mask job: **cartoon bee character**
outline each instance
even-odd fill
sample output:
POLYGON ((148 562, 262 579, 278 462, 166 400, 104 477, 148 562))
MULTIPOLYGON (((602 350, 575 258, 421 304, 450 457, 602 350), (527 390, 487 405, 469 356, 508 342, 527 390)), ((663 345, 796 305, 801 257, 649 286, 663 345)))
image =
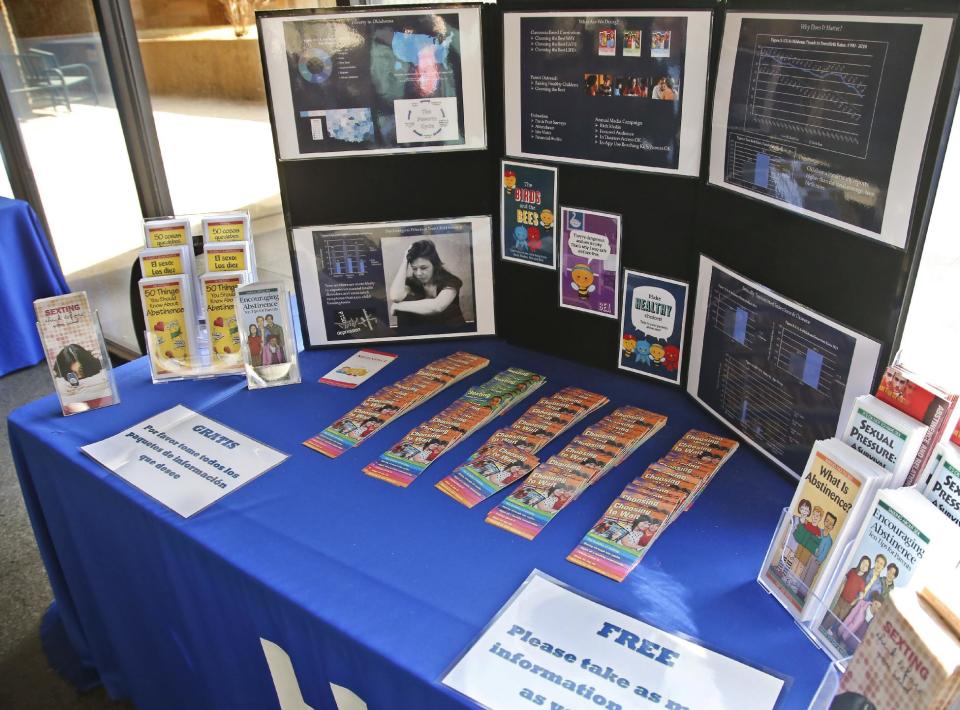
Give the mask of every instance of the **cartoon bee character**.
POLYGON ((637 347, 637 337, 631 334, 625 334, 622 339, 622 348, 624 357, 629 358, 632 356, 637 347))
POLYGON ((550 229, 554 222, 554 216, 552 210, 548 209, 543 209, 540 214, 540 218, 541 224, 545 229, 550 229))
POLYGON ((595 281, 596 277, 587 264, 578 264, 570 270, 572 279, 571 286, 577 292, 579 297, 586 300, 596 289, 595 281))
POLYGON ((513 192, 517 182, 516 173, 512 170, 505 170, 503 177, 503 183, 505 191, 509 194, 513 192))
POLYGON ((662 345, 655 343, 650 346, 650 359, 652 364, 658 365, 662 363, 664 359, 664 355, 665 351, 662 345))

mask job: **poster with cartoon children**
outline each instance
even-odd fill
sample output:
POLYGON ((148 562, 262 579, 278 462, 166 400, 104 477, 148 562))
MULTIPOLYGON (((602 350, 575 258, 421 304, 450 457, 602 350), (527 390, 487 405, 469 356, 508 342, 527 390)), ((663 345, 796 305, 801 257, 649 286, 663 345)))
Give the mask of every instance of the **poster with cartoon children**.
POLYGON ((561 207, 560 290, 560 306, 617 319, 620 261, 621 215, 566 207, 561 207))
POLYGON ((685 311, 688 291, 688 283, 626 269, 624 273, 623 303, 621 313, 620 342, 618 368, 676 384, 680 384, 684 336, 685 311))

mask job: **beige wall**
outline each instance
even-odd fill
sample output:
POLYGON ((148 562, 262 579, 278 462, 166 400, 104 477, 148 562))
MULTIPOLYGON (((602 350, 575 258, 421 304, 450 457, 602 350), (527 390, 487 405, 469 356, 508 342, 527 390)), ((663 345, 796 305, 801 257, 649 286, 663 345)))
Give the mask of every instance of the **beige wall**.
POLYGON ((189 27, 202 27, 228 24, 227 16, 219 0, 130 0, 137 29, 141 31, 151 29, 189 27))
POLYGON ((94 12, 91 3, 80 0, 0 0, 4 6, 15 36, 21 38, 97 33, 98 29, 94 12))

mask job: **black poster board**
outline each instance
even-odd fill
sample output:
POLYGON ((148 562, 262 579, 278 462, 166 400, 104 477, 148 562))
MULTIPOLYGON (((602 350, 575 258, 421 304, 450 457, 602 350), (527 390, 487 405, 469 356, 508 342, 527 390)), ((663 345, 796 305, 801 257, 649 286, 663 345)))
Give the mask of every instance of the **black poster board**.
MULTIPOLYGON (((883 343, 881 365, 890 359, 899 340, 957 97, 957 67, 960 46, 953 28, 926 145, 905 248, 900 249, 705 183, 709 160, 712 96, 725 14, 729 11, 784 11, 958 15, 958 0, 923 0, 906 5, 892 0, 792 0, 690 0, 677 9, 713 9, 711 68, 703 136, 701 177, 681 177, 559 163, 558 203, 620 214, 623 218, 622 267, 682 280, 695 286, 699 253, 706 254, 739 273, 883 343)), ((500 160, 504 155, 504 137, 502 13, 515 11, 632 10, 667 9, 662 2, 610 0, 600 8, 581 1, 506 0, 482 8, 487 149, 475 151, 277 162, 287 227, 315 224, 437 218, 490 213, 494 218, 496 318, 498 334, 509 341, 594 366, 616 370, 619 342, 619 322, 559 307, 557 273, 499 259, 500 160)), ((694 314, 688 309, 688 332, 694 314)))
MULTIPOLYGON (((498 208, 491 182, 498 159, 491 147, 502 144, 502 105, 499 28, 500 17, 496 6, 484 5, 481 9, 483 53, 483 87, 464 87, 484 92, 487 149, 311 159, 277 160, 282 205, 287 229, 302 226, 424 220, 495 214, 498 208)), ((257 12, 258 26, 264 17, 302 16, 307 13, 350 12, 365 13, 367 8, 342 6, 335 9, 299 10, 257 12)), ((276 154, 280 156, 270 85, 266 84, 276 154)), ((438 6, 422 5, 402 5, 397 10, 414 10, 438 6)), ((297 274, 296 253, 290 240, 291 261, 297 274)), ((442 4, 442 10, 471 6, 465 4, 442 4)), ((303 303, 303 295, 298 281, 297 298, 303 303)), ((371 11, 391 10, 387 7, 371 7, 371 11)), ((307 334, 306 322, 301 312, 301 324, 307 334)), ((261 60, 265 58, 261 41, 261 60)))
MULTIPOLYGON (((957 95, 958 44, 956 23, 946 56, 923 157, 904 250, 712 185, 703 184, 696 213, 694 253, 705 253, 725 265, 849 327, 881 342, 881 367, 892 358, 897 348, 932 206, 957 95)), ((957 1, 933 0, 904 4, 888 0, 856 1, 815 0, 798 4, 777 0, 729 0, 724 7, 725 13, 737 11, 923 15, 957 15, 957 1)), ((703 160, 703 175, 708 174, 710 136, 709 132, 703 160)), ((720 36, 717 32, 715 50, 719 50, 720 36)))

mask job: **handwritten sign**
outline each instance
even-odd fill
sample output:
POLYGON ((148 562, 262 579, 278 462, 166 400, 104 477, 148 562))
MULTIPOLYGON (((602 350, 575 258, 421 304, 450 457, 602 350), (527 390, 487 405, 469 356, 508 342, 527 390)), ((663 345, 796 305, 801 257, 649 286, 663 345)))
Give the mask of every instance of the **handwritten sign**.
POLYGON ((82 451, 151 497, 185 517, 189 517, 203 509, 284 461, 288 456, 181 405, 177 405, 107 439, 82 447, 82 451))
POLYGON ((730 709, 755 710, 773 708, 784 687, 783 680, 598 604, 571 592, 535 570, 474 644, 444 678, 443 683, 489 708, 543 708, 551 710, 662 708, 670 710, 730 709))

